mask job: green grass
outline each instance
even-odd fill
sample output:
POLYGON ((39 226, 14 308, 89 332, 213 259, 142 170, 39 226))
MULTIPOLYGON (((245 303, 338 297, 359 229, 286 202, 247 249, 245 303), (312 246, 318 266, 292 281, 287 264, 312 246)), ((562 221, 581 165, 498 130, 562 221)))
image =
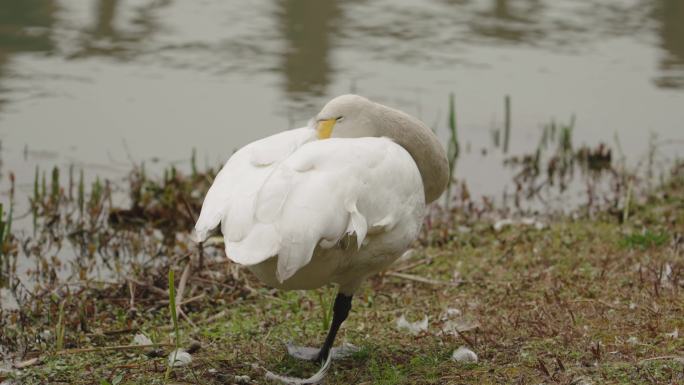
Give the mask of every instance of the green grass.
MULTIPOLYGON (((542 230, 514 225, 496 233, 489 222, 472 220, 461 223, 472 231, 440 230, 435 246, 421 247, 410 262, 426 261, 404 272, 437 280, 464 279, 460 286, 430 285, 386 275, 372 277, 355 297, 350 315, 336 341, 353 343, 362 349, 347 359, 333 362, 326 384, 580 384, 647 384, 684 383, 684 350, 684 257, 681 236, 684 232, 684 182, 668 186, 666 192, 632 208, 628 223, 620 223, 613 214, 600 213, 592 219, 555 218, 542 230), (444 332, 449 324, 443 317, 447 308, 459 309, 463 317, 478 323, 479 327, 461 334, 444 332), (402 313, 413 321, 429 315, 429 331, 415 336, 396 330, 395 321, 402 313), (450 361, 452 351, 466 344, 479 356, 479 362, 466 364, 450 361), (677 329, 679 337, 670 336, 677 329)), ((243 272, 237 289, 210 296, 185 306, 186 313, 200 326, 196 329, 180 319, 183 340, 200 340, 203 349, 193 354, 193 364, 170 371, 168 383, 209 384, 235 383, 234 375, 248 375, 255 384, 265 383, 263 368, 286 375, 308 376, 318 370, 315 364, 300 362, 286 356, 285 341, 317 347, 326 337, 321 325, 330 321, 320 304, 335 295, 332 287, 308 292, 279 292, 263 287, 250 274, 243 272), (223 310, 225 315, 208 323, 202 321, 223 310), (253 290, 241 292, 246 284, 253 290)), ((166 355, 156 358, 139 351, 50 355, 48 346, 43 362, 20 373, 21 384, 90 384, 101 380, 126 384, 164 384, 166 355)), ((165 309, 141 312, 137 317, 126 316, 126 300, 96 302, 99 316, 89 319, 90 330, 109 330, 130 327, 144 332, 157 342, 169 341, 174 332, 165 309)), ((105 346, 130 343, 134 332, 119 334, 85 333, 79 330, 75 315, 65 311, 63 323, 66 329, 63 342, 66 347, 105 346)), ((127 298, 126 290, 111 294, 110 299, 127 298)), ((212 278, 216 272, 205 271, 197 275, 212 278)))
POLYGON ((175 284, 174 271, 171 269, 168 274, 169 300, 169 311, 171 320, 173 325, 174 337, 174 347, 175 345, 174 353, 167 367, 165 374, 165 382, 167 381, 170 373, 173 369, 176 359, 176 354, 177 354, 180 342, 180 335, 177 311, 176 306, 176 297, 175 284))
POLYGON ((670 238, 668 234, 664 232, 653 232, 649 230, 644 230, 643 232, 630 234, 626 235, 621 239, 620 244, 625 247, 633 249, 638 248, 644 250, 655 247, 659 247, 665 245, 670 238))

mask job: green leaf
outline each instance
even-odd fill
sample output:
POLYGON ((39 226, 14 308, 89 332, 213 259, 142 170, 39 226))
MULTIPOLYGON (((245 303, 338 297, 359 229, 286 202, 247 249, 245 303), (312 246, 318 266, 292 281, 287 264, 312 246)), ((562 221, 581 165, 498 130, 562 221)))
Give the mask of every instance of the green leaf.
POLYGON ((116 385, 120 384, 123 379, 124 375, 124 373, 118 373, 112 380, 111 385, 116 385))

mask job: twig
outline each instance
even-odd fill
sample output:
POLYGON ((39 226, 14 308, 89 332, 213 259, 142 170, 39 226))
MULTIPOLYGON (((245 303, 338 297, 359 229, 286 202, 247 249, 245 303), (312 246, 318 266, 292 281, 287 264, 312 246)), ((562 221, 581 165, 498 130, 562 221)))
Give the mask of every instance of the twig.
MULTIPOLYGON (((102 335, 116 335, 129 333, 140 330, 139 329, 135 327, 133 328, 116 329, 110 330, 106 330, 101 332, 102 335)), ((95 336, 101 333, 88 333, 85 335, 90 336, 95 336)))
POLYGON ((208 267, 212 267, 216 265, 230 264, 233 262, 228 259, 224 258, 223 259, 215 260, 209 261, 211 262, 207 262, 204 264, 208 267))
POLYGON ((576 303, 585 302, 590 302, 597 303, 614 310, 621 310, 621 308, 612 305, 601 300, 588 298, 583 298, 579 299, 571 300, 570 302, 576 303))
POLYGON ((468 344, 471 349, 476 349, 476 348, 473 342, 460 331, 459 332, 458 328, 455 328, 456 331, 459 336, 468 344))
MULTIPOLYGON (((196 296, 183 300, 184 301, 178 304, 179 305, 183 305, 196 301, 205 297, 206 295, 207 294, 203 293, 196 296)), ((169 300, 162 300, 158 302, 158 305, 165 305, 169 303, 169 300)))
POLYGON ((190 280, 191 281, 209 284, 216 286, 219 286, 228 289, 235 289, 235 286, 228 285, 224 283, 214 280, 199 277, 195 276, 196 277, 191 277, 190 280))
POLYGON ((402 266, 396 268, 391 271, 393 273, 398 273, 403 271, 410 270, 420 265, 428 263, 431 259, 421 259, 421 260, 402 266))
POLYGON ((627 192, 626 194, 623 212, 623 216, 622 219, 623 223, 626 223, 629 217, 631 200, 632 198, 633 182, 632 178, 630 178, 628 184, 627 192))
POLYGON ((410 274, 401 273, 395 272, 389 272, 385 275, 414 281, 428 284, 437 285, 459 286, 463 281, 455 282, 435 280, 414 275, 410 274))
POLYGON ((668 355, 666 356, 660 356, 644 359, 639 361, 639 365, 640 364, 647 362, 661 360, 683 360, 684 362, 684 356, 668 355))
MULTIPOLYGON (((218 313, 214 314, 214 315, 198 321, 197 322, 196 324, 205 324, 213 322, 223 317, 227 314, 226 310, 223 310, 218 313)), ((159 329, 166 331, 171 329, 171 327, 167 325, 168 326, 163 326, 159 329)))
POLYGON ((177 265, 181 263, 184 260, 192 257, 193 251, 189 251, 181 255, 177 255, 175 256, 169 261, 171 265, 177 265))
POLYGON ((139 286, 143 286, 148 288, 152 291, 156 293, 165 297, 168 297, 168 293, 164 290, 152 284, 143 282, 135 279, 133 278, 128 278, 128 280, 134 283, 139 286))
POLYGON ((208 323, 210 323, 225 316, 226 314, 226 310, 223 310, 218 313, 214 314, 214 315, 207 318, 198 322, 199 323, 203 324, 208 323))
POLYGON ((56 355, 66 355, 84 353, 106 351, 112 351, 129 350, 162 347, 160 346, 171 347, 175 345, 171 343, 158 343, 156 344, 147 344, 139 345, 135 344, 99 347, 86 348, 66 349, 55 352, 56 355))
POLYGON ((132 311, 136 310, 135 309, 135 290, 133 282, 130 280, 128 280, 128 286, 130 294, 129 309, 132 311))
POLYGON ((199 242, 197 245, 198 253, 198 270, 201 271, 204 269, 204 247, 203 242, 199 242))
POLYGON ((22 369, 27 367, 32 366, 40 362, 38 357, 35 357, 15 364, 14 363, 14 367, 17 369, 22 369))
POLYGON ((197 217, 191 207, 189 203, 184 195, 180 195, 181 198, 187 212, 187 214, 190 220, 192 220, 195 224, 197 221, 197 217))
POLYGON ((183 301, 183 297, 186 285, 190 272, 192 260, 189 260, 186 264, 181 276, 179 283, 178 289, 175 300, 176 308, 176 312, 180 312, 181 308, 181 305, 183 301))
POLYGON ((184 311, 180 310, 179 311, 180 313, 183 318, 195 329, 197 329, 197 325, 186 315, 184 311))

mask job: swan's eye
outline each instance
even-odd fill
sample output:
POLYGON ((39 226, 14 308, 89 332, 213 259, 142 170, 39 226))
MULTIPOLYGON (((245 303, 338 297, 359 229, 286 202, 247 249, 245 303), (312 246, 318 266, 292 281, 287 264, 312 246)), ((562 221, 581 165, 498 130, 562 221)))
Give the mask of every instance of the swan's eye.
POLYGON ((337 123, 341 122, 344 118, 345 117, 341 116, 339 117, 338 117, 335 119, 337 123))

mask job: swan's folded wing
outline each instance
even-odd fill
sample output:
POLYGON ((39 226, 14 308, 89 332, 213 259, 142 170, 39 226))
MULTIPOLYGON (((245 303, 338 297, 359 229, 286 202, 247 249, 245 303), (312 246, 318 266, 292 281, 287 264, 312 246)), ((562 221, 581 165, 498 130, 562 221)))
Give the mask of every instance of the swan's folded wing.
MULTIPOLYGON (((362 246, 367 233, 375 234, 392 229, 398 220, 408 212, 414 222, 420 224, 415 218, 423 215, 424 196, 421 178, 414 161, 402 147, 385 138, 356 138, 352 139, 331 139, 306 143, 281 162, 274 164, 267 176, 260 175, 261 185, 239 186, 231 195, 241 201, 230 204, 230 208, 222 213, 222 228, 226 242, 226 252, 233 261, 246 265, 256 264, 277 255, 278 259, 277 277, 282 283, 310 261, 317 245, 334 245, 347 234, 355 233, 358 247, 362 246)), ((253 164, 247 173, 258 172, 253 164)))
POLYGON ((260 189, 266 179, 278 164, 289 156, 305 143, 315 139, 315 130, 308 128, 301 128, 283 132, 257 141, 249 144, 233 154, 217 175, 204 200, 200 216, 195 226, 194 239, 198 242, 205 241, 211 230, 217 227, 223 218, 228 218, 240 225, 231 227, 233 232, 230 237, 234 239, 244 237, 251 227, 251 219, 253 215, 256 192, 260 189))

